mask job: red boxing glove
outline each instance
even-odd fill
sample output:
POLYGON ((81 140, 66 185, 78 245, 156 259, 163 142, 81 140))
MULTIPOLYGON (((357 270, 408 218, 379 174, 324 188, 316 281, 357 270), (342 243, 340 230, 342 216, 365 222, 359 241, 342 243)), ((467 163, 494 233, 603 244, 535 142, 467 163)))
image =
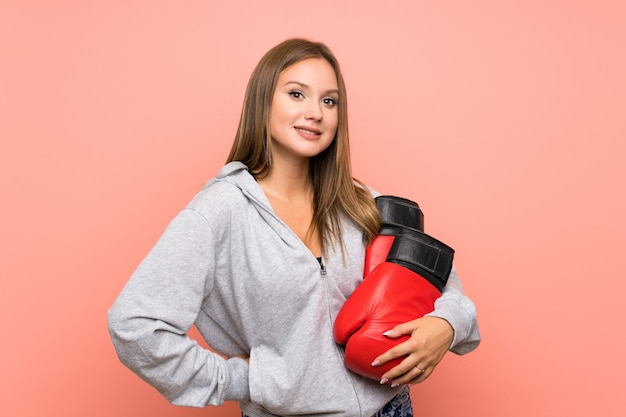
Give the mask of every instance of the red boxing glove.
POLYGON ((381 227, 378 234, 367 248, 365 256, 364 272, 363 276, 366 278, 376 266, 386 261, 387 256, 393 243, 395 237, 399 234, 402 227, 408 227, 424 232, 424 221, 423 214, 417 203, 410 200, 393 196, 383 195, 375 198, 376 204, 381 214, 381 227))
POLYGON ((411 229, 403 229, 400 235, 395 238, 386 262, 381 264, 359 285, 348 299, 339 313, 334 324, 334 337, 337 344, 346 345, 344 363, 346 367, 356 373, 379 381, 382 375, 402 361, 402 357, 375 367, 371 365, 374 359, 394 346, 408 339, 409 335, 392 339, 386 337, 382 334, 399 324, 413 320, 433 311, 435 300, 439 297, 451 271, 454 250, 441 242, 421 232, 411 229))

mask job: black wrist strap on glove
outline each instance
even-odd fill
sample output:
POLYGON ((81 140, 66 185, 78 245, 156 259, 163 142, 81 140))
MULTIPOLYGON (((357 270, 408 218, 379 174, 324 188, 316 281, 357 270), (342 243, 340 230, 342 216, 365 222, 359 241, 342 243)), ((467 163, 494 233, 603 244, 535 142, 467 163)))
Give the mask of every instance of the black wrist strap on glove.
POLYGON ((399 228, 404 227, 410 227, 422 231, 424 230, 424 218, 421 210, 416 202, 404 198, 387 195, 382 195, 375 198, 376 204, 378 209, 381 214, 381 228, 378 234, 385 235, 395 235, 399 233, 399 228))
POLYGON ((441 292, 446 284, 451 271, 454 254, 454 250, 442 242, 418 230, 407 228, 403 228, 398 236, 396 236, 387 258, 387 262, 397 263, 415 272, 425 278, 441 292))

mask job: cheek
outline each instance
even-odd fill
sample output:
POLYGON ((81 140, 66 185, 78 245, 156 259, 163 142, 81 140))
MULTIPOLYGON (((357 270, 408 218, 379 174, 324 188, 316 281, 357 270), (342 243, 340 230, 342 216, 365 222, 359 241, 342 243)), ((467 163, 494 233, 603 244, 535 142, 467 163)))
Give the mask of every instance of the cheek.
POLYGON ((274 134, 278 132, 282 127, 284 123, 286 118, 284 113, 282 110, 280 105, 273 105, 269 115, 269 122, 270 134, 274 134))
POLYGON ((291 122, 297 115, 297 108, 289 103, 284 103, 279 99, 274 102, 270 111, 270 123, 278 124, 291 122))
POLYGON ((327 128, 328 130, 332 130, 333 134, 333 136, 335 135, 338 127, 338 116, 337 112, 334 112, 328 117, 327 122, 327 128))

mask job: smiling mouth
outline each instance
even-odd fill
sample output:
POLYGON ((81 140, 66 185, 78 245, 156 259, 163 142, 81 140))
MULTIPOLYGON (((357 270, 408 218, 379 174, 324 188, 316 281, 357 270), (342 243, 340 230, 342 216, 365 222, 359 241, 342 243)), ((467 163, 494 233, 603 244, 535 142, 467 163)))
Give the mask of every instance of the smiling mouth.
POLYGON ((306 135, 320 136, 322 132, 309 130, 304 128, 296 127, 295 129, 299 132, 300 132, 306 135))

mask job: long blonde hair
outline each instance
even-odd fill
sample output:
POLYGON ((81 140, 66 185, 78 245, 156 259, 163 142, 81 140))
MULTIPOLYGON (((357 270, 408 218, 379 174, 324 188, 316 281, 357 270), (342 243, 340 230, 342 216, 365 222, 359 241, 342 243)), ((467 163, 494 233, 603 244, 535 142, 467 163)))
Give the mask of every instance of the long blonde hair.
POLYGON ((268 174, 272 167, 271 140, 269 125, 269 118, 273 95, 279 75, 291 65, 308 58, 321 58, 326 60, 335 71, 338 85, 338 123, 336 135, 330 146, 310 160, 309 174, 313 188, 313 218, 310 230, 317 230, 320 234, 323 253, 334 242, 341 241, 342 232, 340 217, 342 212, 362 230, 365 244, 369 244, 379 230, 380 224, 380 216, 372 195, 366 187, 352 176, 350 161, 346 88, 337 60, 328 47, 322 43, 301 39, 289 39, 270 49, 262 58, 251 75, 246 91, 238 129, 227 162, 240 161, 246 165, 254 177, 262 178, 268 174))

